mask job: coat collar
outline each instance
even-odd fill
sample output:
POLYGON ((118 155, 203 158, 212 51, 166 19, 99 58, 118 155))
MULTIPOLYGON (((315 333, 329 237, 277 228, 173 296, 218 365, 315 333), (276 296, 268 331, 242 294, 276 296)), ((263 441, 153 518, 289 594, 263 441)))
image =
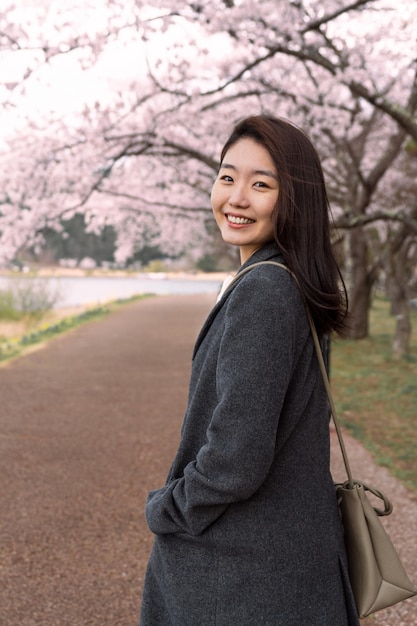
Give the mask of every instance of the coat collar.
MULTIPOLYGON (((237 275, 242 270, 251 265, 258 262, 275 259, 283 263, 283 260, 278 247, 275 242, 271 242, 255 252, 251 256, 238 270, 237 275)), ((194 359, 199 348, 216 316, 227 300, 234 287, 233 285, 232 287, 214 306, 210 312, 197 338, 194 349, 192 358, 194 359)))
POLYGON ((280 257, 280 261, 283 262, 282 256, 276 242, 272 242, 267 244, 252 254, 246 262, 239 268, 238 272, 247 267, 257 262, 269 260, 273 259, 277 260, 276 257, 280 257))

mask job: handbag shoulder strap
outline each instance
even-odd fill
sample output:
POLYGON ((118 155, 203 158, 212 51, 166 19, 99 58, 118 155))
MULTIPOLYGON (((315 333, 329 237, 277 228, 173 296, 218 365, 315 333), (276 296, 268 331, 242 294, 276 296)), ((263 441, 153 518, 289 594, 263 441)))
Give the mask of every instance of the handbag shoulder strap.
MULTIPOLYGON (((340 425, 337 417, 335 405, 333 399, 329 380, 321 348, 313 318, 306 303, 306 312, 309 323, 319 365, 327 394, 332 416, 341 450, 344 463, 348 479, 349 488, 354 488, 354 482, 344 442, 340 425)), ((253 268, 262 265, 275 265, 284 269, 291 274, 298 286, 298 281, 294 273, 285 265, 276 261, 261 261, 250 265, 239 272, 232 280, 228 286, 225 293, 229 291, 234 284, 243 276, 253 268)))
POLYGON ((340 425, 337 417, 336 410, 332 395, 330 384, 321 349, 315 326, 309 309, 306 307, 307 316, 309 320, 312 335, 321 372, 329 401, 332 416, 338 439, 348 479, 349 488, 354 488, 354 482, 344 442, 340 425))

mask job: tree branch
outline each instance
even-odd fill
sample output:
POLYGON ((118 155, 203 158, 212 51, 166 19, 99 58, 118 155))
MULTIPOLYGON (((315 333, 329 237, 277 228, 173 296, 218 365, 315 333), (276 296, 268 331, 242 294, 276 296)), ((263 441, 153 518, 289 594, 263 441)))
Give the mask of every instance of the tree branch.
POLYGON ((348 230, 380 221, 389 222, 396 222, 404 224, 413 232, 417 233, 417 220, 412 216, 407 215, 403 213, 392 211, 380 211, 370 214, 365 214, 357 216, 353 216, 348 214, 341 216, 335 220, 335 226, 340 229, 348 230))
POLYGON ((335 19, 341 15, 350 11, 362 8, 364 6, 377 0, 356 0, 356 1, 329 14, 322 17, 311 22, 304 28, 299 33, 304 34, 310 31, 319 29, 323 25, 335 19))
POLYGON ((378 109, 389 115, 393 119, 412 137, 417 141, 417 121, 410 109, 410 103, 414 103, 417 99, 417 75, 416 73, 410 94, 407 107, 403 107, 386 99, 378 94, 373 94, 363 85, 354 81, 340 81, 348 87, 354 95, 362 97, 378 109))

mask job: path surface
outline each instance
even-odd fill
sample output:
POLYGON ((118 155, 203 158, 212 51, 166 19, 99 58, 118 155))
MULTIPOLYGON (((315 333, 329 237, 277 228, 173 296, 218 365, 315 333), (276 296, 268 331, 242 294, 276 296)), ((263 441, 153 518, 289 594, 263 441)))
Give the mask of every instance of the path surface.
MULTIPOLYGON (((16 360, 0 370, 0 626, 137 626, 142 582, 152 539, 144 520, 143 511, 147 490, 162 485, 176 447, 186 398, 192 347, 199 328, 213 302, 213 295, 154 297, 128 306, 99 322, 88 324, 52 341, 43 349, 16 360)), ((384 470, 376 469, 370 456, 350 438, 348 444, 357 474, 393 494, 395 507, 390 532, 406 561, 410 575, 417 579, 417 504, 403 487, 384 470)), ((393 626, 417 625, 417 603, 412 600, 363 623, 393 626)), ((335 457, 335 473, 342 476, 339 459, 335 457)))

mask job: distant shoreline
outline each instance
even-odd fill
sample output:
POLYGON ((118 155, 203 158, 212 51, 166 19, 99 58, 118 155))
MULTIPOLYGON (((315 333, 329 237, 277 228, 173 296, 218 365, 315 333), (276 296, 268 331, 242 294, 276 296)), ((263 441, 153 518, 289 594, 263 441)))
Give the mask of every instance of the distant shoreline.
POLYGON ((204 280, 223 281, 229 272, 170 271, 168 272, 155 272, 119 270, 110 270, 99 268, 91 269, 73 268, 51 267, 47 267, 25 272, 5 270, 0 270, 0 276, 7 278, 72 278, 94 277, 117 278, 147 278, 165 280, 204 280))
MULTIPOLYGON (((136 293, 151 293, 155 295, 162 295, 175 292, 178 288, 177 283, 182 283, 184 287, 184 293, 190 293, 201 290, 210 293, 217 293, 227 273, 223 272, 210 273, 198 272, 129 272, 118 270, 86 270, 79 268, 42 268, 35 272, 28 273, 11 271, 5 272, 0 272, 0 282, 6 287, 8 280, 25 281, 37 280, 46 281, 50 280, 51 290, 58 284, 59 299, 38 325, 42 326, 54 323, 65 317, 76 315, 90 309, 114 301, 128 298, 136 293), (126 291, 123 284, 126 280, 130 285, 126 291)), ((28 321, 23 320, 17 321, 4 320, 0 319, 0 342, 23 334, 28 331, 28 321)))

